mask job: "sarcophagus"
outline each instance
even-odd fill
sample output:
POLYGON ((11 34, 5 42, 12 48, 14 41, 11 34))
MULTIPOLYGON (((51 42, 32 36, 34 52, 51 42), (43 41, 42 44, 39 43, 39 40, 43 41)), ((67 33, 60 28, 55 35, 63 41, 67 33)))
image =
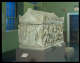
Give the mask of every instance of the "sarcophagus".
POLYGON ((41 11, 33 10, 29 8, 25 14, 23 16, 19 16, 19 23, 18 28, 19 42, 19 47, 25 49, 34 49, 41 50, 46 49, 50 47, 57 46, 61 46, 62 43, 64 43, 63 30, 64 24, 63 26, 64 22, 64 17, 59 17, 54 14, 56 13, 52 13, 41 11))

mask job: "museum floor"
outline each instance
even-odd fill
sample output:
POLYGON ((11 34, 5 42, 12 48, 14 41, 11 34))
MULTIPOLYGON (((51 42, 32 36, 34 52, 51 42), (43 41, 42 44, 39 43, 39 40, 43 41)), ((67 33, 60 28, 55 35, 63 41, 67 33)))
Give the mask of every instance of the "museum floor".
MULTIPOLYGON (((7 52, 3 54, 2 58, 3 56, 2 60, 3 58, 3 61, 7 62, 5 61, 11 62, 9 61, 14 62, 16 62, 16 50, 12 50, 12 51, 7 52)), ((76 45, 74 47, 75 52, 74 50, 74 57, 75 55, 74 60, 68 60, 65 58, 64 58, 66 63, 67 62, 69 61, 72 62, 78 62, 79 60, 79 47, 80 46, 76 45)), ((51 59, 52 58, 54 58, 53 55, 51 55, 52 54, 54 53, 52 52, 51 51, 49 56, 49 54, 46 56, 51 59)), ((39 52, 39 54, 33 54, 35 53, 31 54, 34 56, 38 56, 36 55, 41 56, 39 52)), ((35 61, 34 62, 36 61, 33 59, 31 59, 30 62, 33 61, 31 62, 35 61)), ((28 49, 27 52, 30 52, 28 49)), ((19 55, 19 54, 18 53, 18 55, 19 55)), ((53 61, 52 60, 52 62, 53 62, 53 61)), ((62 61, 61 60, 61 62, 62 62, 62 61)))

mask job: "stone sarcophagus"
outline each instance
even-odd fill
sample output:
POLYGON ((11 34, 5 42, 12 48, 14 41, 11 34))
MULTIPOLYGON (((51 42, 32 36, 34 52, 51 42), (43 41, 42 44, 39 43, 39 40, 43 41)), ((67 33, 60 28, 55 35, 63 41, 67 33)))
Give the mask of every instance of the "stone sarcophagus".
POLYGON ((64 17, 59 17, 54 14, 55 13, 50 13, 41 11, 33 10, 30 8, 29 8, 26 13, 22 16, 19 16, 19 23, 18 28, 19 42, 19 47, 25 49, 33 49, 42 50, 50 47, 57 46, 61 46, 62 43, 64 43, 63 31, 64 17))

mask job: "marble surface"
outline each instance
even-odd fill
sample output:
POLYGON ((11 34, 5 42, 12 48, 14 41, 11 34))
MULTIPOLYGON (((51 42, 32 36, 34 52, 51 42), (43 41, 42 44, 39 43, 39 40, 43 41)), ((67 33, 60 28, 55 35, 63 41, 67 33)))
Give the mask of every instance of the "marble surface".
POLYGON ((37 50, 42 49, 40 50, 44 49, 54 46, 58 47, 56 46, 63 46, 60 44, 64 43, 63 31, 64 17, 59 17, 54 14, 56 13, 51 13, 40 11, 33 10, 29 8, 26 13, 22 16, 19 16, 19 23, 18 28, 19 42, 20 45, 18 46, 21 48, 26 48, 24 49, 28 48, 35 49, 39 49, 37 50))

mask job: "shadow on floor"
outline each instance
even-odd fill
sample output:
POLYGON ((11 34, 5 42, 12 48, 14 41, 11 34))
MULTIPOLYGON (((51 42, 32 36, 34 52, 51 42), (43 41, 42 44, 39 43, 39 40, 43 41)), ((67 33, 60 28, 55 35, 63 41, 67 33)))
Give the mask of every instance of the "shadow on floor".
POLYGON ((9 62, 8 61, 10 62, 14 62, 16 59, 16 50, 13 50, 6 52, 2 54, 2 61, 7 62, 5 61, 9 62))

